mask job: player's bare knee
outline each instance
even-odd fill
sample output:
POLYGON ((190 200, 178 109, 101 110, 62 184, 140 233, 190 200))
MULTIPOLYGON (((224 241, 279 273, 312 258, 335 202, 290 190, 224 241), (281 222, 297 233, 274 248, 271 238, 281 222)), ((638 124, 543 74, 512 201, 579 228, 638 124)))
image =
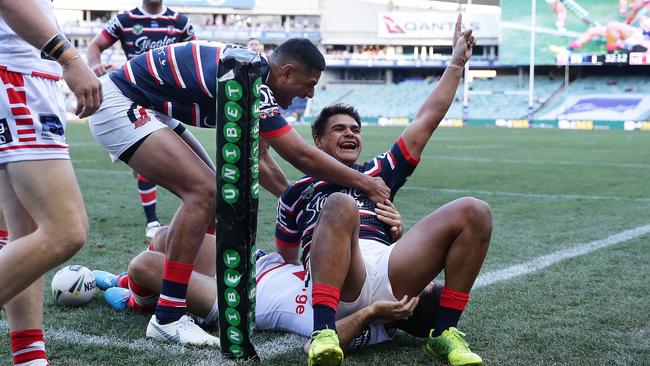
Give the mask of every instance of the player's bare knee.
POLYGON ((321 211, 320 215, 326 214, 325 215, 337 220, 343 220, 346 222, 356 222, 358 218, 359 212, 358 206, 355 199, 348 195, 343 193, 336 192, 330 195, 325 202, 321 211))
POLYGON ((146 275, 147 270, 152 267, 151 261, 150 261, 146 251, 138 255, 131 260, 128 266, 127 271, 130 278, 137 283, 142 282, 142 280, 146 275))
POLYGON ((472 197, 465 197, 458 200, 462 208, 463 217, 466 224, 474 228, 486 231, 491 231, 492 227, 492 216, 491 209, 488 203, 479 199, 472 197))
POLYGON ((198 187, 183 198, 184 203, 191 206, 197 212, 202 212, 207 217, 215 214, 216 204, 215 198, 217 194, 216 184, 207 183, 198 187))

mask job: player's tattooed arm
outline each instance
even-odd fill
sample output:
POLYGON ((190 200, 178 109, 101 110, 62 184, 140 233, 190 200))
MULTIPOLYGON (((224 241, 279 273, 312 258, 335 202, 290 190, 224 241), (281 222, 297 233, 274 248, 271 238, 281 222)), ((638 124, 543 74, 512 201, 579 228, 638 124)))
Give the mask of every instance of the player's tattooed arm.
POLYGON ((455 26, 453 37, 453 42, 452 59, 433 91, 428 96, 417 112, 413 122, 406 128, 402 134, 402 138, 411 156, 418 160, 432 134, 446 114, 455 96, 463 70, 464 64, 468 61, 472 54, 472 50, 476 43, 476 41, 472 34, 472 30, 461 31, 462 17, 459 13, 455 26))
POLYGON ((260 144, 259 161, 259 178, 261 186, 264 188, 275 196, 279 198, 282 193, 288 188, 289 182, 284 173, 277 163, 273 158, 270 153, 268 144, 262 140, 260 144))

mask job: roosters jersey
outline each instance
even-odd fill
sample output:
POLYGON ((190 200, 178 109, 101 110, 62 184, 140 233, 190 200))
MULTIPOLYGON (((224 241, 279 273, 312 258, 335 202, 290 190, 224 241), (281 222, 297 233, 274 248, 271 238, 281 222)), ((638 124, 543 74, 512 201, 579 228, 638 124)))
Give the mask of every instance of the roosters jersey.
POLYGON ((119 39, 123 50, 128 60, 151 49, 162 47, 172 44, 195 39, 193 27, 188 17, 163 6, 162 12, 158 14, 150 14, 140 7, 113 16, 101 33, 111 45, 119 39))
MULTIPOLYGON (((282 194, 277 207, 275 238, 277 246, 290 248, 294 248, 302 243, 302 263, 307 263, 313 233, 320 211, 329 195, 335 192, 345 193, 353 197, 357 203, 360 215, 360 228, 359 237, 380 242, 387 245, 391 245, 390 228, 378 219, 374 210, 376 205, 362 192, 353 188, 349 188, 308 177, 305 177, 297 181, 282 194)), ((352 168, 371 176, 381 177, 391 191, 390 199, 392 200, 398 189, 402 187, 419 162, 410 155, 401 137, 400 137, 389 151, 362 164, 355 164, 352 168)))
MULTIPOLYGON (((148 51, 128 61, 123 66, 110 74, 110 78, 126 97, 140 105, 157 111, 190 125, 207 128, 216 128, 216 91, 219 60, 224 49, 242 46, 212 42, 191 41, 167 46, 148 51)), ((272 90, 262 83, 260 91, 260 137, 274 137, 282 135, 290 131, 291 127, 280 114, 280 108, 273 96, 272 90)), ((269 73, 268 63, 262 57, 262 79, 266 80, 269 73)))
MULTIPOLYGON (((56 61, 42 58, 41 51, 29 44, 16 34, 7 24, 1 16, 0 19, 0 68, 9 71, 57 80, 62 76, 62 68, 56 61)), ((47 18, 56 24, 56 20, 52 8, 50 1, 42 0, 38 0, 37 3, 47 18)))

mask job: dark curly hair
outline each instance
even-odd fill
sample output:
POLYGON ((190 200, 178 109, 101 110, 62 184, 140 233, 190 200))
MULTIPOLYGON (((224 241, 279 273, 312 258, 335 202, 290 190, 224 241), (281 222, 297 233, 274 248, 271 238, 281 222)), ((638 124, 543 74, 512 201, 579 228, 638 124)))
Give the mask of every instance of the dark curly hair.
POLYGON ((338 103, 326 107, 322 109, 318 116, 311 126, 312 134, 313 138, 320 137, 324 134, 326 125, 330 117, 338 114, 342 114, 347 115, 353 118, 361 128, 361 121, 360 116, 357 110, 353 106, 346 104, 342 103, 338 103))

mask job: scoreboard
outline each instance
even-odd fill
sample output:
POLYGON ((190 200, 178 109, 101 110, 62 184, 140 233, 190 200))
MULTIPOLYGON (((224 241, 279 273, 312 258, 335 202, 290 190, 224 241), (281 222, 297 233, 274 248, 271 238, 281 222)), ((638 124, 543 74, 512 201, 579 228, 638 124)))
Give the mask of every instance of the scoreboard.
POLYGON ((578 53, 557 55, 555 59, 557 65, 603 65, 612 64, 635 65, 650 65, 650 52, 642 52, 618 53, 600 54, 580 54, 578 53))

